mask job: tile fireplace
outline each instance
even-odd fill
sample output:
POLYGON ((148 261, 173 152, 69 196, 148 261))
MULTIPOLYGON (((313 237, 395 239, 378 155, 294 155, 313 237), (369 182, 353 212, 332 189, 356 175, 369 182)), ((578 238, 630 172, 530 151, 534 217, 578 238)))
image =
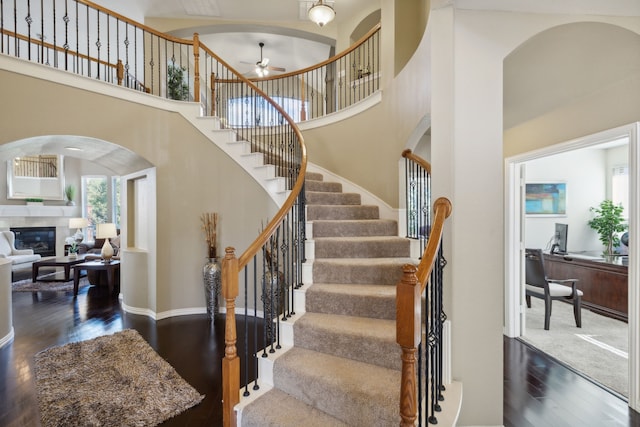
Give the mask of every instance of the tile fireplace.
POLYGON ((15 233, 15 245, 16 249, 33 249, 35 254, 39 254, 44 257, 56 255, 56 227, 12 227, 9 229, 15 233))

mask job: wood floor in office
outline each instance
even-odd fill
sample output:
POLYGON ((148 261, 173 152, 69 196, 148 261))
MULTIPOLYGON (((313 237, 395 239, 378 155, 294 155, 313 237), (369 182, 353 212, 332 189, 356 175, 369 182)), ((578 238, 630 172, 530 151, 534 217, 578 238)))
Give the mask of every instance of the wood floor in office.
MULTIPOLYGON (((161 426, 218 426, 222 424, 221 399, 221 359, 224 353, 224 316, 218 317, 212 326, 206 315, 183 316, 154 321, 146 317, 124 313, 117 298, 109 296, 102 288, 89 287, 82 290, 77 298, 66 292, 13 293, 13 320, 15 331, 14 341, 0 349, 0 426, 39 426, 40 422, 33 375, 33 356, 39 351, 51 346, 95 337, 129 328, 136 329, 162 357, 168 361, 184 379, 206 397, 202 403, 165 422, 161 426)), ((518 340, 505 338, 504 343, 504 423, 505 427, 550 426, 640 426, 640 415, 628 409, 626 402, 618 398, 557 362, 518 340)), ((239 347, 243 342, 242 331, 239 331, 239 347)))

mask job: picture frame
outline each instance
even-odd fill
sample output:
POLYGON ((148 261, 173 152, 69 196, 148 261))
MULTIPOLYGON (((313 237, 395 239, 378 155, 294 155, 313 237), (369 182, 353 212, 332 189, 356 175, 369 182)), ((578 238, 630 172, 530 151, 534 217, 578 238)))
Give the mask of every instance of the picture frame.
POLYGON ((18 157, 7 161, 7 199, 30 199, 53 200, 64 200, 64 159, 63 155, 47 154, 18 157), (18 165, 22 163, 35 163, 35 166, 28 168, 33 172, 20 172, 21 167, 18 165), (46 164, 46 167, 38 163, 46 164))
POLYGON ((567 186, 566 182, 531 182, 525 184, 525 214, 528 216, 567 216, 567 186))

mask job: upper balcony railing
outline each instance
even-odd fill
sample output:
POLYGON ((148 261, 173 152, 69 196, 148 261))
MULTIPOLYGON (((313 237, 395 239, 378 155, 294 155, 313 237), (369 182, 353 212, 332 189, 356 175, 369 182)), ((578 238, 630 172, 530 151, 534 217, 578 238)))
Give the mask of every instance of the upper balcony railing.
MULTIPOLYGON (((204 114, 217 115, 230 128, 279 126, 274 109, 265 104, 255 104, 250 112, 239 105, 246 102, 246 93, 242 92, 246 79, 198 41, 197 33, 192 40, 172 37, 85 0, 50 0, 44 1, 0 0, 0 52, 85 76, 116 84, 162 97, 201 103, 204 114)), ((342 110, 364 99, 380 89, 380 24, 347 50, 321 63, 302 70, 251 80, 261 91, 276 101, 295 122, 316 118, 342 110)))
MULTIPOLYGON (((366 98, 380 89, 380 24, 377 24, 364 36, 345 51, 311 67, 289 73, 273 75, 267 77, 250 79, 253 83, 282 106, 296 122, 317 118, 340 111, 366 98)), ((212 71, 211 81, 213 108, 211 113, 224 117, 228 117, 230 121, 237 123, 239 119, 230 109, 233 104, 233 94, 237 92, 235 88, 240 82, 236 80, 231 80, 212 71)), ((257 123, 272 124, 266 112, 262 112, 265 117, 261 117, 258 110, 253 120, 257 123)))

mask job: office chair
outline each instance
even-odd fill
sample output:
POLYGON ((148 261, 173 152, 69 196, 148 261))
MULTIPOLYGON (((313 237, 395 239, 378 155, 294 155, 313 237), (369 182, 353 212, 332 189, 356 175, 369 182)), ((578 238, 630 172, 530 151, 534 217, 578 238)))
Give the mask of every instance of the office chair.
POLYGON ((552 305, 552 300, 563 300, 572 302, 576 326, 581 328, 581 299, 583 292, 576 288, 577 279, 562 279, 562 280, 547 278, 544 267, 543 255, 541 249, 525 249, 526 271, 526 299, 527 307, 531 308, 531 297, 543 299, 545 303, 545 312, 544 329, 549 330, 552 305))

